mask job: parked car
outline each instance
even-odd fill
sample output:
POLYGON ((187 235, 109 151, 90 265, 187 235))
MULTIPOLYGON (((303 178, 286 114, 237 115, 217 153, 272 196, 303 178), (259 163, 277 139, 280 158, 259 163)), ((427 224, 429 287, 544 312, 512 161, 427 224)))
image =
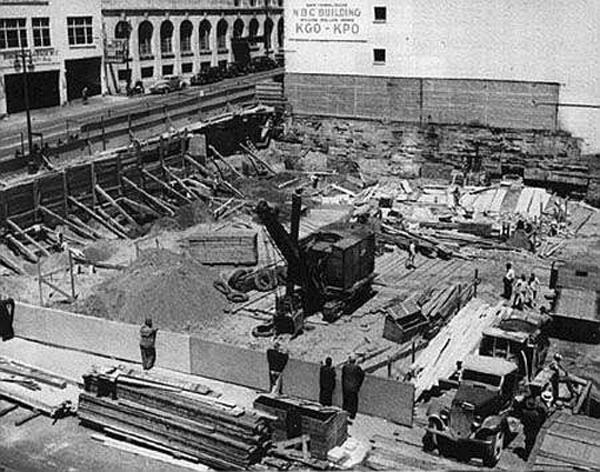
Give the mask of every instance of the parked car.
POLYGON ((223 76, 223 70, 219 67, 211 67, 201 71, 192 77, 190 83, 195 86, 211 84, 222 80, 223 76))
POLYGON ((251 59, 249 65, 249 72, 260 72, 269 70, 273 69, 277 67, 277 62, 270 57, 266 56, 260 56, 251 59))
POLYGON ((176 76, 166 76, 159 80, 149 88, 151 94, 164 94, 169 93, 175 91, 181 90, 185 87, 185 83, 180 77, 176 76))

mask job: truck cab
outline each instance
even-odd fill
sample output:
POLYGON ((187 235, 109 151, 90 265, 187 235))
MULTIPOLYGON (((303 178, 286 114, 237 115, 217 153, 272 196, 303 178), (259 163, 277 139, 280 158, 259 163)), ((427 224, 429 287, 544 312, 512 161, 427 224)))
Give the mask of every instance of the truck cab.
POLYGON ((504 445, 505 435, 508 431, 507 417, 512 408, 514 396, 517 391, 520 377, 519 368, 514 362, 499 358, 473 355, 466 359, 458 388, 449 405, 432 404, 428 413, 428 425, 423 441, 425 449, 438 449, 443 456, 448 451, 458 449, 472 457, 481 457, 485 466, 494 466, 498 461, 504 445))
POLYGON ((479 354, 483 356, 505 359, 518 365, 520 377, 531 381, 542 368, 549 348, 549 342, 546 330, 546 326, 549 320, 547 316, 534 313, 528 313, 520 311, 513 311, 506 314, 493 326, 484 330, 480 345, 479 354))

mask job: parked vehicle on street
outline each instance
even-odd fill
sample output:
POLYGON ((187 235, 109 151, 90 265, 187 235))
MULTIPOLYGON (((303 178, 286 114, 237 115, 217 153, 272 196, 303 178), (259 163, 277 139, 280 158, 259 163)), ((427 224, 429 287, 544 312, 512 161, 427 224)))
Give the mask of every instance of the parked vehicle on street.
POLYGON ((197 74, 192 77, 190 82, 192 86, 196 86, 205 85, 217 82, 223 79, 223 70, 219 67, 211 67, 197 73, 197 74))
POLYGON ((250 72, 260 72, 269 70, 273 69, 277 67, 277 62, 270 57, 266 56, 260 56, 251 59, 248 67, 250 72))
POLYGON ((454 396, 446 397, 446 402, 432 402, 428 412, 428 424, 423 441, 424 449, 429 450, 439 449, 440 454, 445 455, 451 451, 459 451, 473 457, 481 458, 485 466, 494 467, 498 462, 505 443, 506 436, 510 431, 507 418, 512 413, 514 400, 519 388, 519 367, 513 362, 501 358, 473 355, 466 359, 458 388, 454 396))
POLYGON ((149 89, 151 94, 166 94, 174 91, 178 91, 183 89, 186 85, 184 81, 178 76, 165 76, 150 87, 149 89))

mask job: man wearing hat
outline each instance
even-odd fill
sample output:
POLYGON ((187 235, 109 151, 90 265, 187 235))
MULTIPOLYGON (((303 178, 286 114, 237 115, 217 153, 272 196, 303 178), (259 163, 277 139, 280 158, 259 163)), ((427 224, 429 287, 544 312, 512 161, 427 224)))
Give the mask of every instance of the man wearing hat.
POLYGON ((342 369, 342 383, 343 405, 343 409, 349 413, 350 419, 354 419, 358 410, 358 395, 361 387, 364 380, 365 374, 362 368, 356 364, 356 359, 354 355, 350 355, 347 362, 342 369))
POLYGON ((153 327, 153 323, 151 318, 146 318, 145 322, 140 329, 140 345, 143 370, 150 370, 154 365, 156 358, 156 350, 155 348, 156 336, 158 329, 153 327))
POLYGON ((275 341, 270 349, 267 350, 267 358, 269 371, 270 389, 271 393, 276 394, 282 394, 282 374, 286 366, 289 359, 289 355, 287 351, 284 350, 279 342, 275 341))

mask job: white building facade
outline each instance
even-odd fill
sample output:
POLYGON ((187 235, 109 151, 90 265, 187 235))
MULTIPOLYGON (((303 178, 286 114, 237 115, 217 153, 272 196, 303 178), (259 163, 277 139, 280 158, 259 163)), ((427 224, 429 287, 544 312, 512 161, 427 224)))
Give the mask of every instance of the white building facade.
POLYGON ((147 85, 164 76, 177 75, 188 78, 203 69, 233 62, 240 62, 240 55, 275 57, 282 52, 284 39, 283 0, 102 0, 102 9, 107 48, 121 51, 114 55, 109 53, 107 83, 109 90, 118 90, 126 86, 128 75, 132 83, 140 79, 147 85))
POLYGON ((27 67, 27 85, 30 108, 39 108, 63 104, 70 100, 80 99, 85 88, 90 96, 103 92, 102 64, 103 48, 100 0, 0 0, 0 115, 19 112, 25 109, 25 89, 23 67, 27 67))
POLYGON ((317 0, 286 0, 286 91, 297 113, 377 118, 411 122, 466 123, 472 122, 501 127, 550 130, 564 129, 584 139, 584 150, 596 153, 600 148, 600 110, 594 106, 600 105, 600 3, 596 0, 451 0, 346 0, 333 2, 317 0))

